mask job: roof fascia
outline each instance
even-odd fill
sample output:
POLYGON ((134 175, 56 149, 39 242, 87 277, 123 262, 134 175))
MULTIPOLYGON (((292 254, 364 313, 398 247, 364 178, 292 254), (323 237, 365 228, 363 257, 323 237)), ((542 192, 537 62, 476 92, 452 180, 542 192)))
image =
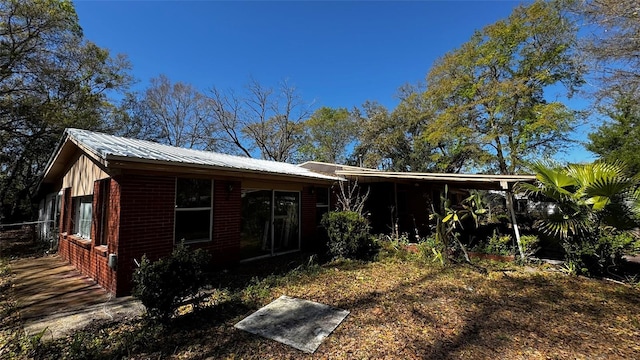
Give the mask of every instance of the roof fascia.
POLYGON ((122 168, 120 169, 135 168, 139 164, 144 164, 160 166, 163 168, 156 168, 160 171, 170 171, 174 169, 186 168, 197 169, 204 171, 211 170, 229 173, 242 174, 249 174, 282 178, 295 179, 303 179, 307 181, 314 182, 323 183, 339 181, 346 181, 346 179, 339 177, 325 175, 314 173, 321 176, 311 176, 288 174, 277 172, 267 172, 256 170, 242 169, 220 166, 194 164, 190 163, 180 163, 168 161, 138 158, 126 157, 108 154, 106 160, 111 168, 122 168))
POLYGON ((401 172, 367 172, 344 170, 336 170, 336 175, 351 176, 376 177, 393 178, 405 178, 431 180, 468 181, 490 181, 494 182, 499 181, 505 181, 509 182, 516 181, 532 181, 536 179, 535 175, 500 175, 478 174, 457 174, 435 173, 423 173, 401 172))

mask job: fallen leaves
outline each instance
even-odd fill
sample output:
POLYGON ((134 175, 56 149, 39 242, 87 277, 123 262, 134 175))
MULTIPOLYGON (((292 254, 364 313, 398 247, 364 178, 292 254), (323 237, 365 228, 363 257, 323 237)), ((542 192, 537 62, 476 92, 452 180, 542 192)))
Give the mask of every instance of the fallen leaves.
MULTIPOLYGON (((151 329, 139 321, 110 324, 99 329, 86 329, 95 344, 105 344, 99 355, 105 358, 124 356, 131 359, 154 358, 286 359, 313 358, 493 359, 497 358, 528 359, 637 358, 639 351, 640 293, 632 288, 614 283, 521 268, 510 269, 507 277, 499 267, 485 275, 463 266, 444 268, 415 261, 392 260, 372 263, 341 262, 278 276, 267 277, 269 283, 251 282, 258 295, 254 300, 263 305, 283 294, 319 302, 351 311, 350 315, 325 341, 313 355, 307 355, 287 346, 233 329, 234 324, 257 309, 260 304, 248 304, 233 292, 242 293, 243 289, 214 291, 208 307, 195 313, 186 313, 165 330, 151 329)), ((49 346, 52 358, 68 349, 71 338, 49 346)))

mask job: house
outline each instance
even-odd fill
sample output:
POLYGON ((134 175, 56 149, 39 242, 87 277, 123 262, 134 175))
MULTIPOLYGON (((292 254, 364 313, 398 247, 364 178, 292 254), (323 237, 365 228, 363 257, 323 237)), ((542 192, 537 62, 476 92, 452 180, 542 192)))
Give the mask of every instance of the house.
POLYGON ((191 247, 209 250, 216 265, 222 265, 320 247, 324 239, 319 230, 320 217, 332 208, 341 188, 335 185, 349 180, 369 192, 365 210, 375 233, 406 232, 412 236, 429 234, 429 215, 432 204, 437 204, 446 183, 449 187, 449 195, 460 197, 470 188, 509 190, 515 181, 533 181, 533 176, 516 176, 388 172, 351 166, 313 162, 296 165, 176 147, 77 129, 67 129, 48 163, 40 185, 40 219, 44 225, 40 230, 42 235, 58 240, 58 254, 115 296, 130 294, 133 273, 143 254, 153 260, 169 255, 177 243, 184 242, 191 247))
POLYGON ((536 179, 534 175, 459 174, 437 173, 400 172, 383 171, 358 167, 310 161, 302 164, 300 166, 321 174, 337 176, 358 184, 363 193, 369 192, 365 208, 370 221, 373 233, 389 233, 408 234, 412 240, 417 236, 422 237, 431 233, 433 222, 429 220, 429 215, 432 211, 432 206, 436 209, 440 209, 440 197, 447 185, 448 195, 454 204, 459 202, 469 194, 469 189, 486 190, 492 190, 502 192, 512 189, 514 184, 518 182, 532 182, 536 179))
POLYGON ((183 241, 191 247, 207 249, 218 264, 234 263, 244 259, 275 255, 312 247, 316 239, 316 211, 328 211, 330 186, 342 178, 318 173, 295 165, 174 147, 147 141, 124 138, 78 129, 67 129, 49 161, 41 182, 41 216, 56 220, 57 229, 47 228, 43 232, 58 232, 58 254, 110 292, 118 296, 129 294, 132 287, 132 274, 144 253, 152 260, 169 255, 176 244, 183 241))

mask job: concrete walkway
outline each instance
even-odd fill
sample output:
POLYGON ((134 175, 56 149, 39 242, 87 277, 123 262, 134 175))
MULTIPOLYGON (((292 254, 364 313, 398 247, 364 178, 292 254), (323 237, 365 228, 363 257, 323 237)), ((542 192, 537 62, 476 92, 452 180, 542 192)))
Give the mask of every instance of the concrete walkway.
POLYGON ((25 331, 29 334, 36 334, 42 332, 45 328, 45 338, 57 338, 62 337, 74 330, 79 329, 97 320, 111 320, 135 317, 141 315, 144 311, 144 307, 137 301, 130 297, 114 298, 92 280, 82 275, 73 267, 56 255, 37 258, 21 259, 10 262, 10 268, 15 275, 14 284, 14 294, 21 317, 24 322, 25 331))

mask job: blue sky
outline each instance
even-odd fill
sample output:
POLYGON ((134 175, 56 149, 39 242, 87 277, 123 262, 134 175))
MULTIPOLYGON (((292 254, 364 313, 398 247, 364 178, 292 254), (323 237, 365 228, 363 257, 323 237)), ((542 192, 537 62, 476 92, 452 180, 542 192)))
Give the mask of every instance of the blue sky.
MULTIPOLYGON (((86 38, 113 52, 126 54, 132 63, 137 89, 144 89, 152 78, 164 73, 174 82, 180 81, 189 83, 204 91, 213 87, 240 90, 252 77, 266 86, 275 86, 284 79, 297 88, 305 101, 314 101, 316 106, 347 107, 360 106, 365 100, 375 100, 392 109, 398 103, 395 94, 401 85, 423 80, 434 60, 468 40, 474 31, 508 16, 520 1, 405 1, 401 2, 361 1, 292 1, 280 2, 266 1, 244 2, 194 1, 76 1, 75 6, 86 38)), ((588 160, 590 154, 579 146, 560 159, 574 161, 588 160)), ((583 128, 576 138, 585 138, 583 128)))

